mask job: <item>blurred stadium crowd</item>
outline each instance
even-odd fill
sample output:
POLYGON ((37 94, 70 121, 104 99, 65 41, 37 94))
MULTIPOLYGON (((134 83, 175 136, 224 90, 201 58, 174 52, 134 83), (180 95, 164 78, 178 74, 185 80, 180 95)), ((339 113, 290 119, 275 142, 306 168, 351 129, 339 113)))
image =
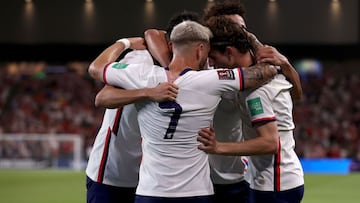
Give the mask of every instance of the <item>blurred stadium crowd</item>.
POLYGON ((294 105, 294 116, 296 127, 295 133, 296 145, 296 151, 299 157, 310 158, 321 158, 325 157, 334 158, 356 158, 360 159, 360 139, 359 135, 360 119, 360 88, 360 79, 359 74, 350 70, 344 72, 344 64, 338 64, 333 67, 324 67, 322 74, 314 75, 303 75, 302 82, 304 97, 302 101, 294 105))
MULTIPOLYGON (((104 109, 94 107, 94 99, 97 92, 104 85, 90 78, 87 73, 88 62, 75 62, 62 65, 52 65, 42 62, 18 62, 14 63, 0 63, 0 134, 6 133, 53 133, 57 134, 62 133, 79 134, 84 137, 84 151, 86 155, 93 142, 102 120, 104 109)), ((360 79, 359 74, 349 71, 343 71, 341 67, 329 68, 325 66, 321 74, 301 74, 304 97, 302 101, 294 104, 296 151, 301 158, 350 158, 360 160, 360 88, 360 79)), ((0 146, 0 157, 15 156, 22 157, 21 152, 13 153, 18 146, 2 142, 0 146)))
MULTIPOLYGON (((97 91, 101 88, 102 84, 96 82, 87 75, 88 63, 72 63, 65 65, 56 65, 52 66, 45 63, 30 63, 22 62, 20 63, 10 63, 2 64, 0 68, 0 133, 22 133, 59 134, 63 133, 76 134, 81 134, 84 138, 84 150, 88 149, 92 144, 98 129, 100 126, 104 109, 94 108, 94 99, 97 91)), ((33 157, 36 151, 30 149, 26 150, 15 150, 20 149, 19 144, 12 143, 10 146, 8 142, 0 145, 0 155, 4 158, 9 158, 12 156, 19 158, 33 157)), ((29 143, 24 147, 31 148, 33 144, 29 143)), ((58 149, 61 151, 67 151, 70 149, 58 149)), ((60 146, 60 148, 70 148, 66 146, 60 146)))

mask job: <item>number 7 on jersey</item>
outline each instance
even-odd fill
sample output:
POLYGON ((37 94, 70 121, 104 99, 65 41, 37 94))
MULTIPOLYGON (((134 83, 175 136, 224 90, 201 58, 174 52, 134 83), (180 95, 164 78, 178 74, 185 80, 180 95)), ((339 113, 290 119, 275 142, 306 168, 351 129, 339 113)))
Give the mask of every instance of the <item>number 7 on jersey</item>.
POLYGON ((164 139, 172 139, 177 127, 180 116, 182 112, 182 107, 177 103, 173 101, 169 101, 171 102, 163 102, 159 103, 159 107, 163 109, 168 109, 172 110, 172 114, 169 125, 164 136, 164 139))

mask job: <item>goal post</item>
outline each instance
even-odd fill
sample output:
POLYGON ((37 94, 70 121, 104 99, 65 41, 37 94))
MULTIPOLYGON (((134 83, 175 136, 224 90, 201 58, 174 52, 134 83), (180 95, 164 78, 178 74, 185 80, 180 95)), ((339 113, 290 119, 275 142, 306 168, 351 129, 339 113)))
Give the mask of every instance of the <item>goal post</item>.
POLYGON ((24 133, 12 134, 0 134, 0 168, 64 168, 78 170, 84 169, 85 165, 83 137, 78 134, 28 134, 24 133))

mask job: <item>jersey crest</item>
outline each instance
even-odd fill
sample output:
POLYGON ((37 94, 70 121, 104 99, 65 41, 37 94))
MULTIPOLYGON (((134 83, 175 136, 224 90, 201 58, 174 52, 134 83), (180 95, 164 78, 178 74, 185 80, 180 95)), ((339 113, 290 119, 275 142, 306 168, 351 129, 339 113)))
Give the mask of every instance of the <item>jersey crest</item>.
POLYGON ((235 80, 235 78, 233 70, 217 70, 218 76, 220 81, 221 80, 235 80))

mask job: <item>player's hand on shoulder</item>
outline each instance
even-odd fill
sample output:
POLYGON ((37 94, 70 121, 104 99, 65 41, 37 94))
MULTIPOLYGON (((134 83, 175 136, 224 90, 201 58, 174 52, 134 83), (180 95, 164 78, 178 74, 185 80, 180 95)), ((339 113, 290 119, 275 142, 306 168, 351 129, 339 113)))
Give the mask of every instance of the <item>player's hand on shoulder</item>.
POLYGON ((201 144, 198 147, 198 149, 210 154, 216 154, 217 152, 217 144, 218 144, 216 139, 215 134, 214 128, 210 127, 212 128, 202 128, 198 133, 197 142, 198 140, 201 144))
POLYGON ((274 47, 265 45, 265 46, 259 48, 256 54, 256 60, 260 63, 269 63, 276 66, 281 66, 281 67, 289 63, 287 58, 283 55, 274 47))
POLYGON ((150 100, 159 102, 168 101, 175 101, 176 98, 178 93, 178 86, 173 83, 168 82, 164 82, 162 83, 161 83, 157 86, 153 88, 149 88, 147 93, 150 100))
POLYGON ((144 38, 140 37, 131 37, 133 38, 128 38, 128 39, 130 42, 130 48, 133 49, 138 50, 142 50, 146 49, 146 44, 144 38))

